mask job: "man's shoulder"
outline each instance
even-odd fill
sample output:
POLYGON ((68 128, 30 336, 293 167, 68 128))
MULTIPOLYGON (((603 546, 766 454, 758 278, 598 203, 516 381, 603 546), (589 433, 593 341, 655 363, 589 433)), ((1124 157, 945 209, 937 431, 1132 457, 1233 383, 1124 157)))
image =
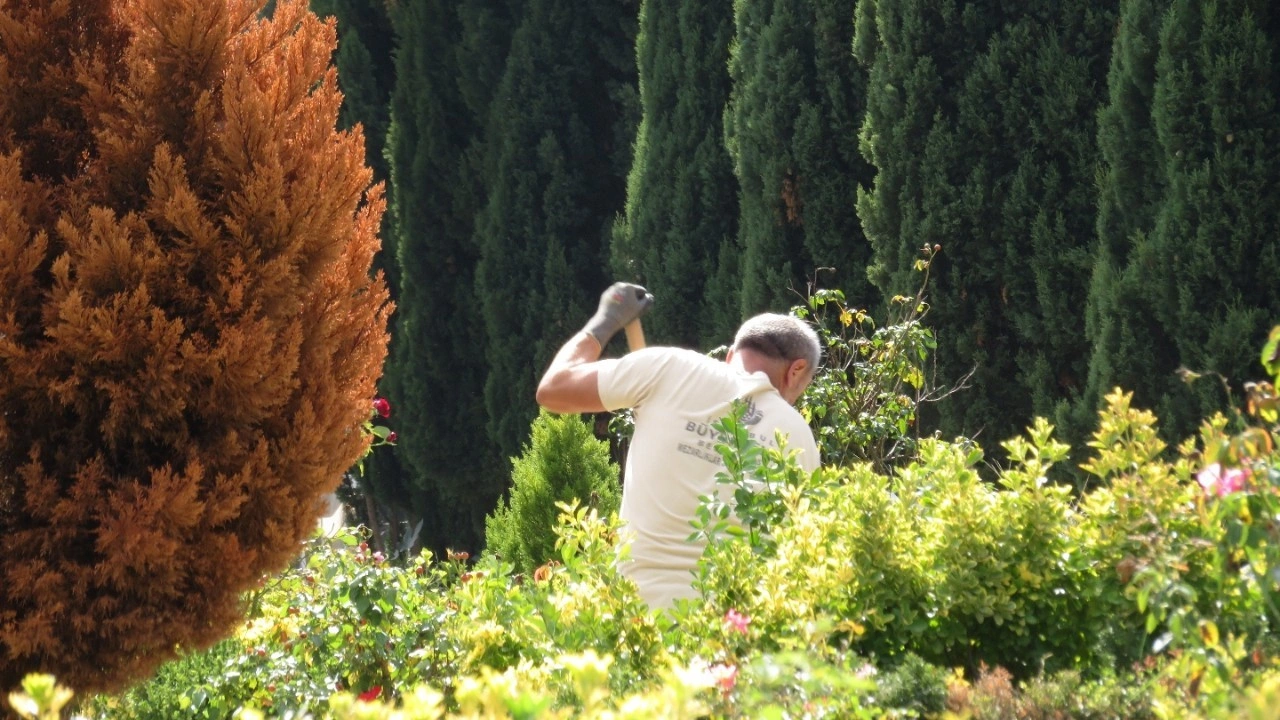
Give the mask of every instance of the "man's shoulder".
POLYGON ((600 361, 598 372, 598 387, 602 401, 609 408, 632 407, 676 394, 680 388, 697 387, 716 387, 724 383, 719 381, 728 366, 718 360, 689 349, 667 346, 652 346, 630 353, 616 360, 600 361))
POLYGON ((704 367, 714 369, 720 367, 727 367, 723 362, 705 354, 690 349, 673 346, 651 346, 631 353, 629 357, 633 357, 638 361, 690 367, 704 367))

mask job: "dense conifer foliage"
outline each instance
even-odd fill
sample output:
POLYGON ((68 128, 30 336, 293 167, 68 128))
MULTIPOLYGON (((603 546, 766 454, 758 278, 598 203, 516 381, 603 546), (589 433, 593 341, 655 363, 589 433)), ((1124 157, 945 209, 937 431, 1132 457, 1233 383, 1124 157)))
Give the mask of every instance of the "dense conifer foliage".
MULTIPOLYGON (((360 124, 365 138, 366 162, 373 171, 375 182, 389 183, 390 170, 385 150, 390 118, 390 96, 396 77, 393 53, 396 44, 391 21, 392 4, 379 0, 309 0, 312 11, 322 18, 334 17, 339 43, 332 59, 339 76, 339 86, 343 93, 338 126, 345 130, 360 124)), ((414 508, 424 500, 404 467, 399 446, 387 446, 366 459, 355 483, 346 484, 341 493, 344 498, 355 501, 354 514, 348 516, 348 522, 362 522, 370 526, 389 530, 386 538, 379 531, 371 538, 377 547, 396 543, 404 520, 417 514, 414 508)), ((384 273, 392 300, 399 304, 399 265, 396 261, 396 236, 389 206, 379 232, 381 247, 374 259, 374 267, 384 273)), ((378 390, 384 395, 391 395, 395 383, 387 367, 378 390)), ((393 356, 399 335, 395 326, 399 317, 399 312, 391 318, 389 356, 393 356)), ((395 424, 399 425, 399 404, 397 396, 395 424)))
POLYGON ((392 5, 382 0, 309 0, 312 11, 322 18, 333 17, 337 22, 338 44, 333 60, 339 74, 339 85, 344 97, 338 124, 345 129, 358 123, 362 126, 366 142, 368 164, 373 169, 376 181, 384 181, 390 176, 384 150, 389 122, 389 97, 396 78, 393 54, 395 39, 392 28, 391 11, 392 5))
POLYGON ((510 51, 488 113, 481 182, 487 196, 474 224, 477 259, 474 296, 483 317, 486 374, 484 396, 488 433, 506 458, 518 454, 536 412, 533 388, 556 349, 582 325, 607 284, 605 237, 609 224, 623 204, 632 131, 628 89, 634 82, 635 10, 629 1, 615 0, 578 7, 552 0, 529 0, 523 7, 512 36, 510 51))
POLYGON ((278 3, 273 21, 258 21, 259 2, 7 2, 0 11, 0 487, 0 687, 10 688, 28 670, 49 670, 84 691, 115 686, 147 673, 179 647, 200 647, 224 635, 239 616, 241 593, 292 558, 316 522, 318 497, 331 490, 368 444, 360 431, 386 349, 387 290, 369 273, 384 201, 367 168, 361 133, 335 131, 341 97, 329 61, 336 35, 299 1, 278 3))
POLYGON ((1171 438, 1186 435, 1201 414, 1226 404, 1222 383, 1214 376, 1187 385, 1175 370, 1219 373, 1239 393, 1241 383, 1256 372, 1256 359, 1242 350, 1257 344, 1280 313, 1280 247, 1274 238, 1280 217, 1280 121, 1276 100, 1280 77, 1276 71, 1278 9, 1270 3, 1240 0, 1205 3, 1127 1, 1125 13, 1135 21, 1122 25, 1112 69, 1112 99, 1100 141, 1104 150, 1104 203, 1099 215, 1100 256, 1094 282, 1090 332, 1095 342, 1090 403, 1115 383, 1134 388, 1138 400, 1159 410, 1171 438))
POLYGON ((1093 182, 1096 161, 1094 119, 1102 99, 1108 32, 1115 22, 1112 4, 1095 1, 1024 3, 1014 6, 935 4, 909 0, 864 0, 860 3, 855 51, 871 72, 863 135, 864 150, 877 169, 874 185, 860 197, 859 214, 876 253, 872 277, 885 295, 908 294, 917 282, 913 268, 921 246, 941 244, 930 295, 938 336, 938 371, 942 384, 956 383, 973 368, 972 388, 937 406, 942 431, 1008 438, 1032 414, 1051 416, 1083 390, 1087 373, 1083 318, 1095 208, 1093 182))
POLYGON ((424 521, 422 543, 439 554, 448 548, 476 550, 482 536, 484 515, 495 504, 504 484, 501 457, 487 434, 483 400, 484 370, 484 329, 473 288, 478 253, 473 238, 475 216, 483 196, 477 189, 475 157, 483 139, 483 119, 493 90, 479 87, 487 82, 482 76, 465 90, 458 77, 474 68, 466 42, 479 42, 490 66, 502 61, 502 47, 510 42, 508 3, 478 1, 461 4, 433 0, 403 5, 394 17, 399 48, 387 154, 392 168, 391 207, 400 296, 393 348, 387 367, 387 392, 398 408, 400 443, 396 449, 413 488, 411 506, 424 521))
POLYGON ((1134 389, 1138 401, 1149 408, 1156 399, 1149 395, 1152 380, 1145 377, 1148 372, 1172 373, 1176 357, 1169 341, 1140 319, 1155 315, 1149 299, 1142 295, 1142 266, 1128 263, 1131 250, 1154 225, 1154 217, 1165 185, 1151 112, 1154 89, 1158 28, 1169 0, 1125 0, 1120 5, 1119 22, 1112 49, 1107 81, 1108 99, 1099 111, 1097 141, 1099 154, 1098 203, 1093 265, 1086 315, 1086 334, 1092 345, 1087 389, 1076 413, 1082 423, 1091 420, 1097 403, 1115 385, 1134 389))
POLYGON ((739 236, 744 254, 741 270, 744 314, 784 309, 801 301, 808 285, 816 280, 823 288, 840 288, 857 307, 872 305, 876 299, 865 272, 872 253, 863 234, 854 202, 858 185, 870 185, 874 174, 858 150, 858 132, 865 108, 866 72, 855 60, 851 51, 855 0, 745 0, 735 4, 736 39, 730 64, 734 89, 724 125, 742 195, 739 236))
POLYGON ((626 210, 615 225, 610 250, 613 267, 617 277, 644 284, 663 299, 646 319, 649 334, 659 341, 693 346, 714 345, 729 338, 740 320, 737 235, 738 187, 724 142, 723 117, 730 81, 726 65, 733 32, 732 3, 728 0, 646 0, 642 3, 636 48, 642 116, 635 140, 635 156, 628 178, 626 210))

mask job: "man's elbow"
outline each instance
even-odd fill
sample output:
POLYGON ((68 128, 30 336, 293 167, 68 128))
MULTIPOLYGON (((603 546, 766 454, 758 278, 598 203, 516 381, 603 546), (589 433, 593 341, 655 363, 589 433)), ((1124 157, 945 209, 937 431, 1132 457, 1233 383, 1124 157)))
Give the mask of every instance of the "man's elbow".
POLYGON ((566 399, 562 384, 556 382, 557 378, 551 375, 543 376, 538 386, 535 395, 535 399, 539 406, 553 413, 565 413, 570 411, 566 409, 566 399))
POLYGON ((555 394, 553 390, 544 379, 537 388, 535 395, 536 402, 541 407, 554 412, 555 398, 555 394))
POLYGON ((571 372, 562 372, 545 375, 540 382, 535 393, 535 398, 538 405, 553 413, 564 414, 590 412, 599 412, 604 410, 594 386, 594 376, 581 376, 571 372))

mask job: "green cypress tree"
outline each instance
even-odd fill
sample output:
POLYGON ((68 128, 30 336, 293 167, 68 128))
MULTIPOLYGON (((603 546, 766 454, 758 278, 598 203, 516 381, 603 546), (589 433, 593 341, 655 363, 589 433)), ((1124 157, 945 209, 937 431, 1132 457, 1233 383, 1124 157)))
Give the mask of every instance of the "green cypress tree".
MULTIPOLYGON (((944 245, 948 260, 936 262, 931 291, 936 317, 949 314, 948 322, 939 322, 939 383, 954 383, 966 367, 995 368, 998 364, 992 350, 1003 345, 1008 329, 998 314, 990 314, 992 303, 983 296, 954 297, 970 269, 984 270, 996 262, 998 250, 984 238, 971 238, 967 204, 974 202, 973 191, 990 180, 979 166, 970 171, 989 149, 958 133, 960 94, 979 54, 1003 18, 991 16, 995 9, 947 2, 938 5, 920 0, 861 0, 856 11, 854 54, 868 69, 867 113, 860 136, 863 152, 877 170, 873 186, 859 193, 858 213, 873 250, 873 265, 868 275, 886 296, 912 294, 920 280, 913 268, 923 246, 944 245), (965 304, 943 313, 938 306, 957 302, 965 304)), ((972 388, 960 398, 970 417, 931 418, 929 410, 944 411, 948 408, 922 408, 922 421, 938 423, 949 433, 977 431, 988 418, 998 415, 1003 398, 992 398, 972 388)))
POLYGON ((1094 2, 1035 2, 1005 7, 879 1, 859 10, 857 53, 870 60, 871 81, 863 140, 879 172, 874 189, 862 197, 860 214, 876 252, 878 285, 887 292, 906 294, 919 280, 913 269, 920 245, 941 243, 945 249, 935 264, 931 291, 933 323, 939 328, 938 371, 943 384, 955 383, 972 367, 971 389, 937 406, 939 426, 947 433, 980 433, 997 441, 1017 433, 1035 414, 1051 414, 1082 389, 1087 372, 1082 310, 1091 257, 1088 251, 1094 224, 1094 124, 1108 48, 1103 41, 1115 18, 1107 5, 1094 2))
POLYGON ((477 217, 475 237, 479 253, 475 284, 484 321, 487 376, 484 391, 489 434, 505 456, 516 455, 535 415, 534 388, 539 375, 553 353, 589 314, 606 284, 604 237, 608 223, 623 205, 626 189, 619 169, 618 125, 627 119, 626 86, 634 84, 635 68, 624 49, 634 43, 635 18, 625 2, 598 3, 581 8, 545 0, 529 0, 513 35, 508 60, 488 117, 483 173, 486 204, 477 217))
POLYGON ((855 10, 854 55, 868 72, 866 112, 860 134, 860 149, 877 171, 872 186, 859 188, 858 215, 872 248, 873 266, 868 270, 870 280, 885 294, 905 293, 915 288, 918 280, 911 269, 920 246, 949 243, 958 226, 950 209, 956 201, 951 169, 941 161, 954 155, 955 90, 971 62, 972 47, 981 45, 990 31, 984 28, 970 28, 953 1, 941 4, 931 11, 924 0, 860 0, 855 10))
POLYGON ((1073 425, 1082 428, 1092 427, 1104 396, 1116 385, 1135 391, 1137 404, 1153 408, 1170 381, 1177 357, 1168 339, 1150 322, 1156 313, 1144 291, 1143 263, 1130 263, 1132 249, 1145 243, 1145 235, 1151 231, 1166 183, 1162 155, 1158 151, 1152 111, 1160 24, 1171 0, 1122 0, 1107 80, 1108 100, 1099 111, 1097 144, 1099 151, 1097 234, 1086 315, 1086 336, 1092 346, 1087 389, 1074 411, 1073 425), (1159 391, 1145 379, 1149 372, 1167 377, 1159 391))
MULTIPOLYGON (((1133 261, 1145 266, 1154 317, 1173 344, 1179 364, 1192 370, 1218 372, 1236 386, 1258 374, 1256 351, 1280 313, 1280 246, 1273 237, 1280 220, 1280 116, 1277 112, 1276 38, 1266 31, 1275 28, 1280 9, 1260 0, 1219 0, 1211 3, 1174 0, 1161 28, 1153 111, 1158 147, 1163 159, 1165 192, 1145 247, 1138 248, 1133 261)), ((1184 387, 1170 387, 1156 407, 1172 438, 1192 433, 1198 419, 1226 403, 1219 382, 1203 381, 1184 387)), ((1157 383, 1168 382, 1170 375, 1160 371, 1147 376, 1157 383)))
POLYGON ((857 186, 871 182, 871 169, 859 153, 857 131, 862 115, 867 76, 851 53, 855 0, 740 0, 735 5, 736 39, 729 65, 734 87, 725 122, 727 140, 741 187, 739 238, 743 249, 743 311, 748 314, 798 303, 819 267, 835 268, 835 274, 815 278, 821 286, 842 288, 850 302, 863 307, 873 303, 873 292, 865 274, 871 253, 857 217, 855 203, 857 186))
MULTIPOLYGON (((1084 322, 1096 217, 1096 115, 1104 100, 1110 30, 1115 22, 1114 4, 1085 0, 1023 4, 994 37, 971 74, 962 101, 960 132, 990 147, 966 187, 970 240, 991 246, 990 263, 973 264, 957 273, 953 264, 949 284, 938 297, 938 322, 944 326, 970 314, 964 297, 976 298, 976 316, 998 318, 992 325, 1004 328, 1001 341, 988 348, 988 363, 978 371, 976 391, 994 400, 995 416, 965 416, 964 428, 986 426, 997 440, 1016 434, 1036 415, 1069 420, 1072 401, 1084 394, 1090 350, 1085 337, 1084 322)), ((956 338, 953 361, 965 362, 968 338, 956 338)))
POLYGON ((521 457, 512 459, 512 487, 509 498, 498 505, 486 521, 486 549, 513 563, 517 572, 531 572, 547 561, 557 558, 555 528, 560 511, 555 503, 575 501, 594 508, 603 516, 617 513, 620 502, 619 467, 610 461, 609 444, 594 437, 590 426, 577 415, 558 416, 543 412, 533 422, 528 442, 521 457))
POLYGON ((1280 271, 1280 256, 1269 236, 1277 222, 1277 133, 1280 129, 1275 100, 1278 81, 1275 71, 1278 12, 1267 2, 1127 2, 1110 84, 1112 101, 1101 119, 1099 142, 1104 151, 1097 268, 1091 290, 1089 335, 1095 345, 1086 410, 1114 385, 1134 390, 1136 403, 1157 410, 1166 438, 1175 442, 1193 432, 1198 419, 1226 404, 1222 384, 1214 377, 1186 385, 1177 369, 1217 372, 1236 386, 1256 374, 1255 349, 1280 310, 1274 279, 1280 271))
POLYGON ((661 341, 690 346, 723 341, 739 322, 736 265, 737 186, 723 139, 723 110, 729 95, 729 76, 725 66, 733 33, 731 0, 707 3, 687 0, 645 0, 641 3, 636 51, 642 116, 635 140, 634 158, 627 181, 626 209, 613 228, 610 252, 616 277, 645 284, 659 299, 645 323, 648 333, 661 341))
MULTIPOLYGON (((501 457, 486 435, 483 390, 485 367, 483 326, 473 284, 477 254, 472 240, 475 207, 470 202, 467 152, 477 140, 476 112, 465 102, 457 79, 462 71, 465 26, 459 15, 463 7, 444 0, 428 0, 400 5, 394 19, 398 44, 395 87, 391 100, 387 157, 390 165, 394 227, 401 281, 396 337, 386 373, 400 439, 396 450, 420 495, 409 499, 424 514, 423 544, 438 554, 448 548, 477 550, 482 542, 484 515, 502 493, 501 457)), ((469 12, 481 12, 496 3, 465 3, 469 12)))

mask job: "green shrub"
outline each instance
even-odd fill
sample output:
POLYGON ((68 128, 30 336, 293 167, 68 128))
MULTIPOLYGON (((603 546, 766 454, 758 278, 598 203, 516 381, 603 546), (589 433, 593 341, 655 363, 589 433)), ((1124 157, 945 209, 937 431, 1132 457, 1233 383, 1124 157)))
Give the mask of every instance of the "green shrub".
POLYGON ((789 651, 780 653, 765 653, 748 658, 725 692, 716 717, 757 718, 830 718, 842 720, 869 720, 886 716, 882 708, 891 706, 873 704, 876 684, 870 677, 873 670, 854 654, 843 653, 828 659, 802 652, 789 651))
POLYGON ((250 698, 251 693, 243 688, 236 673, 229 670, 244 649, 236 639, 227 639, 202 652, 180 652, 178 659, 162 665, 151 679, 115 696, 96 696, 90 699, 85 710, 89 715, 117 720, 171 720, 178 717, 213 720, 229 717, 232 712, 250 698))
POLYGON ((947 685, 950 674, 945 669, 929 664, 915 654, 907 653, 894 669, 882 672, 876 678, 876 698, 882 707, 894 708, 914 717, 932 717, 941 714, 946 708, 948 693, 947 685))
POLYGON ((1002 668, 988 668, 983 666, 971 683, 954 677, 949 687, 947 707, 954 715, 972 720, 1150 720, 1154 718, 1152 683, 1149 677, 1134 675, 1123 677, 1111 675, 1094 680, 1085 680, 1079 672, 1071 671, 1036 676, 1019 685, 1008 671, 1002 668))
MULTIPOLYGON (((1000 474, 1000 487, 983 481, 976 470, 983 454, 976 446, 922 439, 917 459, 887 477, 866 464, 805 476, 775 450, 724 446, 729 472, 721 480, 733 483, 746 534, 710 546, 697 582, 717 613, 735 609, 752 616, 766 639, 794 637, 794 628, 814 627, 817 642, 846 641, 856 650, 889 660, 909 651, 939 665, 976 667, 980 661, 1011 667, 1024 675, 1048 665, 1092 664, 1100 659, 1092 644, 1099 628, 1086 626, 1083 599, 1098 594, 1083 587, 1098 580, 1081 558, 1095 557, 1089 549, 1070 544, 1078 518, 1068 488, 1046 481, 1054 465, 1065 457, 1066 447, 1051 440, 1051 426, 1040 420, 1026 440, 1013 440, 1004 447, 1015 463, 1000 474), (761 486, 748 494, 744 477, 761 486)), ((704 531, 724 512, 710 500, 698 520, 704 531)), ((726 438, 741 436, 736 418, 728 418, 720 427, 726 438)))
POLYGON ((914 456, 918 405, 937 399, 926 378, 926 361, 937 345, 932 332, 923 322, 929 308, 924 298, 933 251, 929 250, 917 266, 924 276, 919 290, 914 297, 896 296, 890 305, 886 322, 880 327, 865 310, 847 306, 841 290, 817 289, 807 300, 806 305, 793 307, 791 313, 814 324, 823 348, 823 364, 797 406, 811 425, 826 465, 843 466, 858 462, 870 462, 879 472, 914 456))
POLYGON ((576 415, 554 415, 543 411, 532 425, 531 438, 521 457, 513 460, 512 483, 509 494, 486 520, 486 550, 513 564, 519 572, 532 572, 535 568, 556 558, 554 529, 559 512, 557 502, 576 502, 595 508, 602 516, 617 512, 620 500, 617 466, 611 462, 607 442, 595 438, 586 422, 576 415))
MULTIPOLYGON (((1113 393, 1100 417, 1087 467, 1099 484, 1078 496, 1056 479, 1067 453, 1043 420, 1003 447, 1010 462, 991 483, 978 476, 984 454, 974 443, 923 439, 914 458, 885 473, 868 462, 806 474, 781 450, 749 446, 732 417, 719 425, 736 507, 707 497, 694 522, 711 539, 695 580, 702 596, 659 614, 644 607, 631 583, 617 574, 616 519, 582 506, 560 506, 555 549, 562 561, 517 574, 511 561, 490 553, 474 564, 461 556, 396 568, 349 537, 350 549, 315 544, 300 568, 277 578, 249 600, 253 616, 228 653, 198 680, 194 663, 173 676, 225 692, 223 707, 244 701, 276 718, 304 708, 322 718, 390 718, 394 701, 446 709, 451 717, 926 717, 938 714, 940 687, 947 687, 945 711, 981 718, 1266 718, 1277 696, 1275 568, 1280 567, 1280 480, 1274 440, 1280 402, 1271 384, 1252 386, 1250 422, 1214 418, 1172 458, 1154 432, 1155 417, 1131 407, 1127 394, 1113 393), (335 688, 377 697, 364 705, 343 694, 326 707, 335 688), (736 510, 743 526, 726 522, 736 510)), ((155 707, 185 707, 162 682, 134 697, 156 697, 155 707)))
POLYGON ((1133 676, 1121 679, 1113 675, 1094 680, 1084 680, 1078 671, 1065 671, 1056 674, 1031 678, 1022 686, 1018 700, 1018 717, 1028 720, 1110 720, 1121 718, 1128 720, 1150 720, 1154 717, 1152 709, 1151 684, 1148 678, 1133 676))

